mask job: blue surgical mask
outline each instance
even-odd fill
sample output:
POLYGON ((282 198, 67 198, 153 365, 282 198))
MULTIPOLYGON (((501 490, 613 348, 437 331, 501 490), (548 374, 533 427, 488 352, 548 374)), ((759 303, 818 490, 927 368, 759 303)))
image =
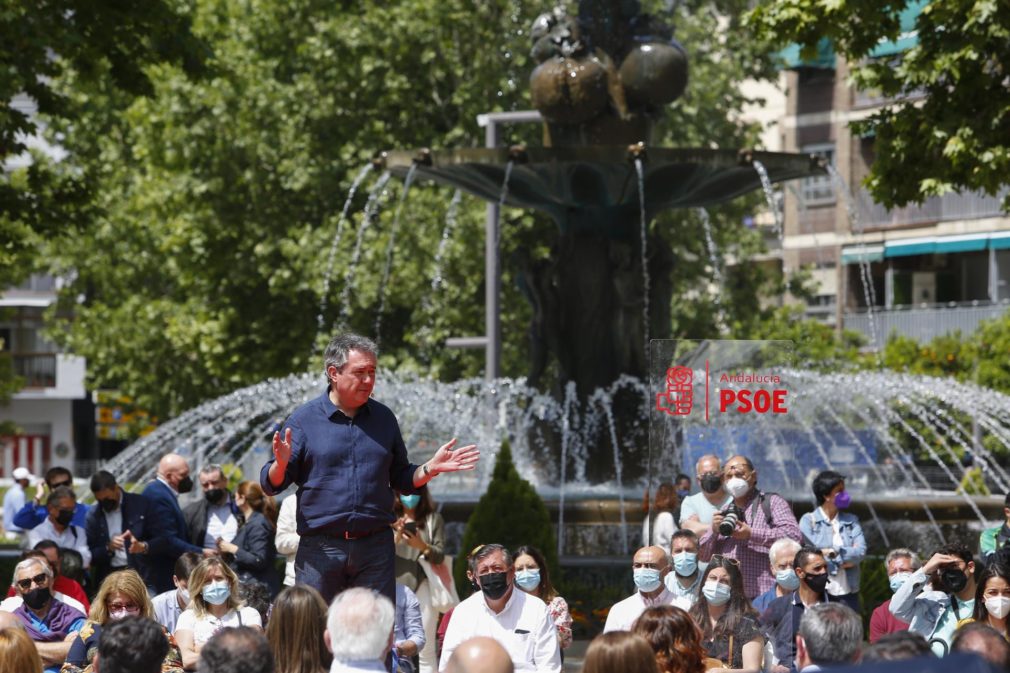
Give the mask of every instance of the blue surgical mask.
POLYGON ((794 591, 798 589, 800 584, 800 580, 796 574, 794 569, 790 568, 789 569, 777 571, 775 577, 777 584, 787 591, 794 591))
POLYGON ((421 497, 418 493, 414 495, 400 495, 399 497, 401 502, 405 508, 409 509, 413 509, 419 504, 421 497))
POLYGON ((709 604, 715 606, 721 606, 725 604, 730 600, 731 594, 731 590, 730 586, 714 580, 710 580, 703 585, 702 592, 709 604))
POLYGON ((221 605, 225 603, 230 596, 230 585, 225 581, 213 581, 203 587, 202 591, 202 595, 205 601, 212 605, 221 605))
POLYGON ((908 572, 899 572, 889 578, 889 584, 892 592, 897 592, 912 574, 908 572))
POLYGON ((657 569, 651 568, 633 568, 634 583, 639 591, 647 593, 654 591, 659 588, 662 584, 661 572, 657 569))
POLYGON ((522 589, 527 592, 535 590, 540 584, 540 569, 523 569, 515 573, 515 583, 522 589))
POLYGON ((690 495, 690 490, 688 489, 683 489, 681 490, 677 490, 678 497, 682 500, 690 495))
POLYGON ((689 577, 697 571, 697 553, 689 552, 684 551, 673 555, 674 567, 676 574, 682 577, 689 577))

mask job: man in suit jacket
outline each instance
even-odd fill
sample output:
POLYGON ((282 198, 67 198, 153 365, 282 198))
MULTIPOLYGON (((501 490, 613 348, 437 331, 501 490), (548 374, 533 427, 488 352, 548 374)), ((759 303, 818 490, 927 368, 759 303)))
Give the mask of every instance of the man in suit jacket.
POLYGON ((243 521, 242 515, 229 492, 228 481, 221 466, 217 464, 204 465, 197 477, 204 497, 187 505, 183 510, 189 534, 189 541, 193 544, 208 549, 217 550, 217 539, 223 539, 227 542, 233 542, 243 521))
POLYGON ((125 492, 117 483, 114 475, 102 469, 91 477, 90 487, 97 504, 88 512, 85 529, 89 548, 92 554, 92 568, 95 586, 99 586, 106 576, 113 571, 132 567, 146 578, 148 569, 140 552, 144 547, 143 542, 150 538, 147 519, 149 512, 149 501, 142 495, 125 492))
POLYGON ((160 459, 156 478, 147 485, 142 494, 150 501, 149 516, 157 528, 152 533, 149 541, 140 543, 145 546, 141 552, 147 554, 146 562, 148 569, 147 583, 159 594, 174 587, 172 580, 174 565, 179 556, 186 552, 193 552, 209 556, 214 553, 190 543, 188 531, 183 513, 178 503, 178 495, 192 490, 193 482, 189 474, 190 469, 184 458, 176 454, 167 454, 160 459))

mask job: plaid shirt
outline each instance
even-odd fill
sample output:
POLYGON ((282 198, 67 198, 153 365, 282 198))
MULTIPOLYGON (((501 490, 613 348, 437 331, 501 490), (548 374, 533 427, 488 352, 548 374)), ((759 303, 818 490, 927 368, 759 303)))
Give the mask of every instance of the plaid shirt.
POLYGON ((739 560, 746 596, 751 600, 774 586, 775 578, 771 572, 768 552, 773 542, 781 538, 789 538, 801 542, 802 536, 796 519, 788 503, 776 494, 765 494, 759 491, 753 491, 741 500, 736 501, 738 507, 745 512, 744 520, 750 527, 752 535, 746 540, 722 536, 710 528, 700 539, 699 559, 709 560, 714 553, 739 560), (770 526, 765 513, 765 509, 761 502, 764 497, 768 499, 772 521, 770 526))

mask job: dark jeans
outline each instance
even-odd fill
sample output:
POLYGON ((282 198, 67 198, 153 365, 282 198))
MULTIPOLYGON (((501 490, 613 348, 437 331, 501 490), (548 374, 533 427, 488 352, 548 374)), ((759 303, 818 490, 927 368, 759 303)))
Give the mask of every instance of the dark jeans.
POLYGON ((347 540, 324 534, 301 536, 295 560, 295 582, 308 585, 318 590, 328 605, 336 595, 345 589, 355 587, 370 588, 384 594, 395 606, 395 549, 393 541, 393 530, 384 530, 364 538, 347 540))

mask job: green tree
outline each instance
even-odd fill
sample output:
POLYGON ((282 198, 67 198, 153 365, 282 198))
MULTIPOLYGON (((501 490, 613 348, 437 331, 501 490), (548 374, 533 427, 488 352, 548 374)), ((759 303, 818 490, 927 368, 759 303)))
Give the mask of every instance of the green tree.
MULTIPOLYGON (((903 97, 904 101, 888 106, 856 125, 861 134, 875 133, 875 159, 866 183, 874 197, 889 208, 951 191, 980 190, 993 195, 1010 181, 1010 89, 1006 85, 1010 55, 1010 4, 999 0, 849 0, 841 3, 818 0, 773 0, 757 5, 749 19, 758 36, 782 44, 798 42, 809 55, 824 38, 848 61, 854 86, 879 92, 886 97, 903 97), (922 6, 915 23, 916 44, 897 58, 873 58, 871 54, 881 40, 898 40, 901 11, 922 6)), ((1003 204, 1010 210, 1010 195, 1003 204)))
POLYGON ((556 540, 547 508, 531 484, 519 476, 512 461, 510 446, 507 440, 502 443, 497 457, 491 480, 485 493, 481 497, 468 520, 462 541, 462 549, 453 572, 461 597, 469 593, 470 584, 466 577, 467 563, 467 554, 479 545, 494 543, 502 544, 512 551, 522 545, 529 545, 537 548, 544 554, 552 580, 556 585, 560 578, 556 547, 556 540))

